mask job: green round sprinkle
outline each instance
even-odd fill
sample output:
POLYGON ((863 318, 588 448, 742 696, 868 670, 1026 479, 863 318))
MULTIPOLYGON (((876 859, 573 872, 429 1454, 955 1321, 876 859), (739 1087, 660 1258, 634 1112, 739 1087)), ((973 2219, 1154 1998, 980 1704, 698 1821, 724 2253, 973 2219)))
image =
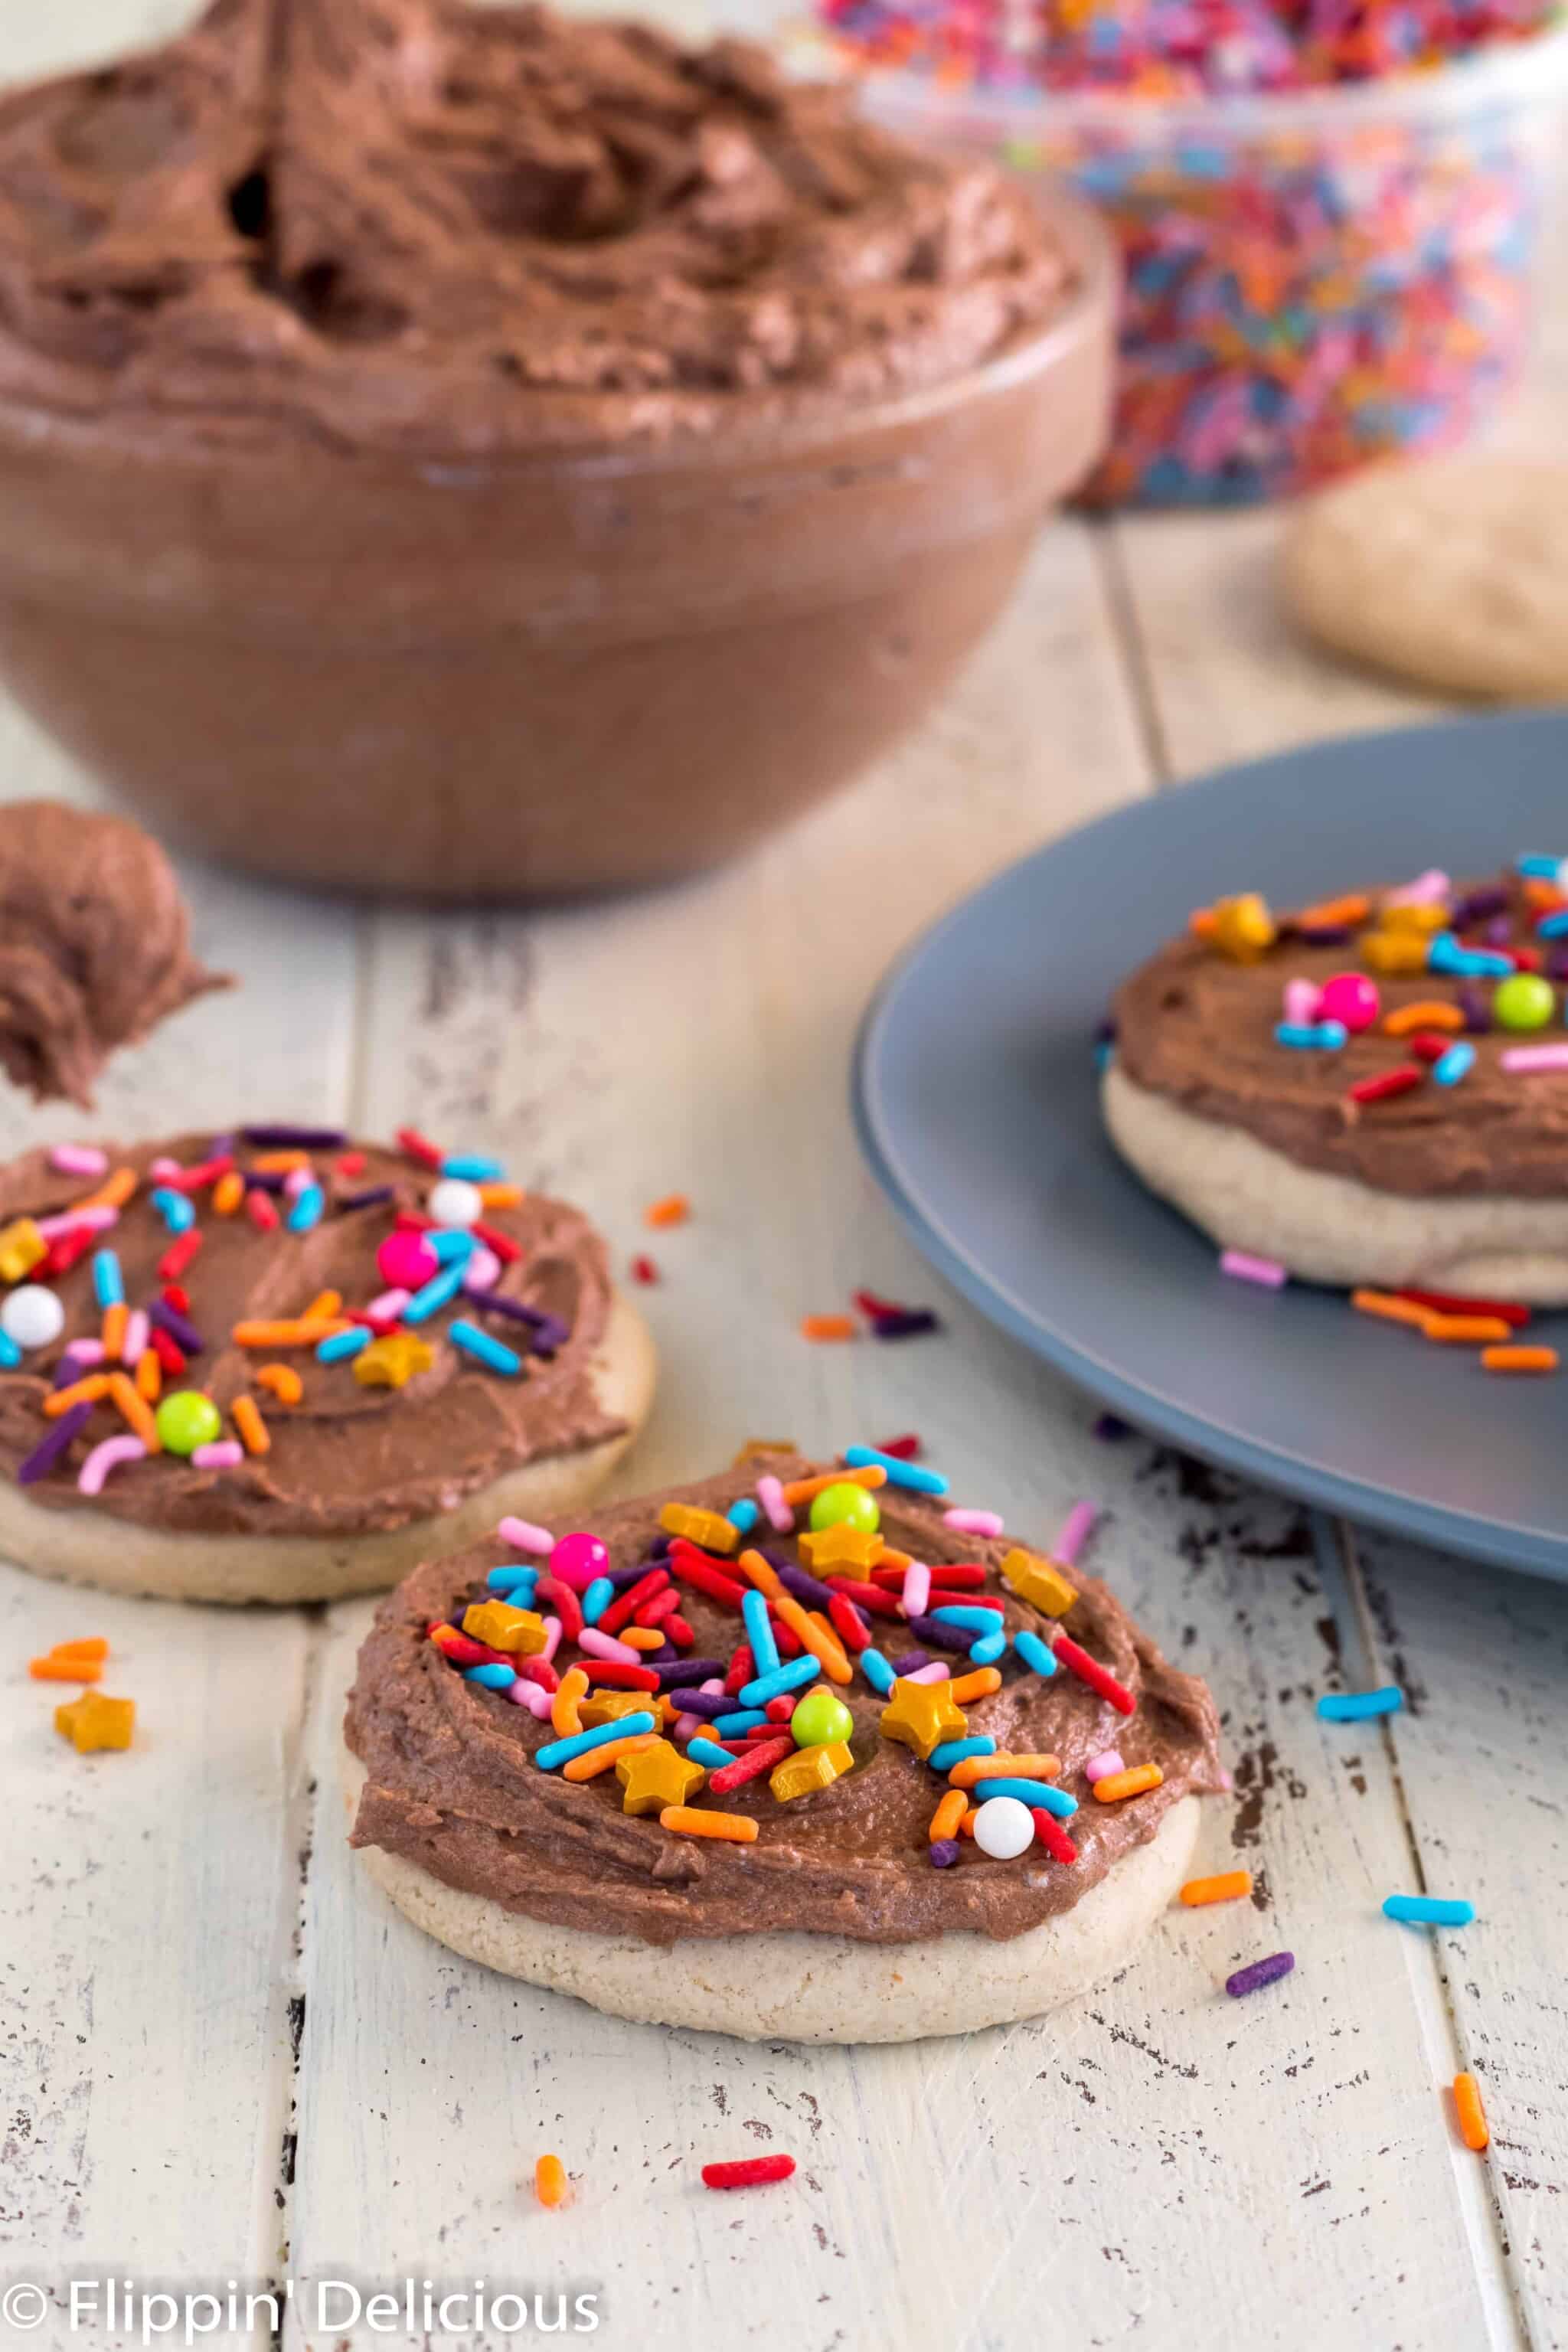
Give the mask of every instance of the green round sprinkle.
POLYGON ((813 1498, 810 1507, 810 1527, 816 1533, 842 1524, 871 1533, 879 1528, 879 1509, 873 1494, 857 1483, 845 1480, 825 1488, 813 1498))
POLYGON ((810 1691, 795 1707, 790 1721, 791 1733, 798 1747, 810 1747, 845 1741, 850 1738, 854 1726, 850 1708, 830 1690, 820 1686, 810 1691))
POLYGON ((158 1436, 165 1452, 187 1457, 221 1436, 222 1418, 212 1400, 198 1391, 177 1391, 163 1398, 157 1409, 155 1419, 158 1436))

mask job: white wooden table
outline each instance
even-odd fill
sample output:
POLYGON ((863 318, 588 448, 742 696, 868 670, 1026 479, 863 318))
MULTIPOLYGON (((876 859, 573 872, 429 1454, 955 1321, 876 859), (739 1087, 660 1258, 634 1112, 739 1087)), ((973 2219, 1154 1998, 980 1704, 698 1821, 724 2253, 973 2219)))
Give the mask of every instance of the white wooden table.
MULTIPOLYGON (((500 2347, 499 2331, 307 2325, 320 2281, 598 2292, 599 2339, 808 2352, 1147 2346, 1424 2352, 1568 2344, 1568 2007, 1563 1990, 1568 1593, 1360 1535, 1131 1442, 1097 1443, 1091 1409, 942 1290, 900 1237, 858 1163, 846 1111, 845 1059, 865 995, 896 949, 977 880, 1052 833, 1216 761, 1430 708, 1320 663, 1288 640, 1267 592, 1272 517, 1056 523, 1007 617, 921 737, 847 797, 721 878, 602 912, 438 917, 308 903, 191 866, 200 951, 244 979, 116 1068, 103 1094, 106 1129, 225 1123, 256 1107, 385 1132, 405 1116, 584 1202, 627 1253, 647 1199, 684 1189, 696 1217, 656 1244, 668 1278, 646 1297, 665 1357, 661 1400, 626 1485, 695 1475, 756 1433, 822 1448, 912 1426, 964 1486, 1047 1537, 1080 1495, 1107 1507, 1092 1559, 1220 1701, 1237 1797, 1209 1808, 1205 1862, 1255 1870, 1260 1903, 1171 1916, 1125 1972, 1068 2013, 960 2042, 825 2053, 635 2028, 485 1974, 424 1940, 364 1883, 345 1844, 334 1767, 342 1691, 369 1608, 237 1615, 84 1597, 1 1568, 0 2284, 38 2282, 52 2300, 37 2331, 0 2324, 0 2344, 120 2345, 135 2332, 64 2316, 70 2280, 295 2289, 284 2344, 500 2347), (80 1628, 111 1637, 113 1687, 139 1702, 135 1752, 79 1760, 57 1738, 27 1656, 80 1628), (810 1349, 794 1335, 802 1311, 840 1307, 855 1284, 941 1303, 945 1335, 899 1348, 810 1349), (1384 1893, 1425 1887, 1470 1895, 1481 1919, 1461 1936, 1398 1930, 1378 1916, 1384 1893), (1333 1678, 1406 1686, 1407 1712, 1363 1730, 1320 1725, 1312 1700, 1333 1678), (697 2184, 701 2161, 768 2149, 801 2160, 790 2187, 723 2200, 697 2184), (1485 2160, 1459 2146, 1443 2088, 1461 2064, 1482 2079, 1496 2137, 1485 2160), (1285 1944, 1299 1957, 1289 1982, 1241 2006, 1219 1990, 1230 1968, 1285 1944), (569 2210, 542 2212, 525 2186, 543 2149, 560 2151, 578 2183, 569 2210)), ((163 0, 58 0, 0 31, 4 70, 90 52, 182 14, 163 0)), ((15 712, 0 707, 0 793, 95 791, 15 712)), ((4 1099, 0 1149, 80 1130, 4 1099)), ((1550 423, 1562 367, 1545 364, 1519 432, 1550 423)), ((203 2341, 268 2346, 266 2320, 203 2341)))

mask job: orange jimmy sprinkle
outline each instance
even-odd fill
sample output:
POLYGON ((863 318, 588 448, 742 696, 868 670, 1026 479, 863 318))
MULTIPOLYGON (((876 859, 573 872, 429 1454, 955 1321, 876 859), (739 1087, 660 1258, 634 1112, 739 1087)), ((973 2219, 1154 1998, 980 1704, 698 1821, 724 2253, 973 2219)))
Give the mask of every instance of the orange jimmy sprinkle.
POLYGON ((126 1204, 137 1190, 138 1179, 133 1169, 122 1166, 112 1172, 100 1188, 76 1203, 76 1208, 100 1207, 104 1206, 119 1208, 126 1204))
POLYGON ((565 2202, 569 2194, 569 2180, 564 2168, 558 2155, 547 2154, 539 2158, 535 2166, 534 2187, 539 2202, 547 2209, 557 2209, 565 2202))
POLYGON ((303 1386, 300 1375, 292 1367, 280 1363, 260 1366, 254 1375, 257 1384, 268 1390, 284 1406, 296 1404, 301 1400, 303 1386))
POLYGON ((514 1182, 487 1181, 479 1184, 478 1188, 483 1206, 488 1210, 521 1207, 527 1197, 523 1187, 514 1182))
POLYGON ((809 1622, 820 1636, 822 1645, 817 1654, 828 1667, 833 1679, 848 1681, 851 1677, 847 1655, 831 1622, 821 1610, 814 1610, 807 1612, 809 1622), (837 1668, 841 1662, 846 1670, 841 1677, 837 1668))
POLYGON ((122 1302, 110 1306, 103 1311, 100 1328, 100 1336, 106 1357, 115 1361, 122 1355, 129 1319, 129 1307, 122 1302))
POLYGON ((1359 1287, 1351 1293, 1351 1305, 1358 1311, 1405 1325, 1424 1330, 1428 1318, 1428 1311, 1394 1295, 1359 1287))
POLYGON ((577 1737, 583 1732, 578 1706, 589 1689, 589 1676, 583 1667, 574 1664, 567 1670, 552 1697, 551 1719, 552 1727, 559 1737, 577 1737))
POLYGON ((1294 919, 1297 925, 1308 929, 1352 927, 1364 920, 1372 909, 1370 898, 1364 893, 1345 895, 1299 912, 1294 919))
POLYGON ((821 1343, 851 1340, 856 1338, 858 1327, 850 1316, 839 1314, 816 1314, 804 1317, 799 1327, 801 1336, 809 1341, 821 1343))
POLYGON ((752 1585, 771 1600, 776 1599, 784 1590, 776 1571, 760 1553, 753 1549, 746 1549, 740 1554, 737 1563, 752 1585))
POLYGON ((1185 1906, 1194 1907, 1242 1898, 1250 1895, 1253 1882, 1251 1873, 1245 1869, 1189 1880, 1180 1888, 1180 1900, 1185 1906))
POLYGON ((737 1843, 754 1843, 759 1835, 759 1823, 755 1819, 742 1815, 711 1812, 686 1807, 671 1806, 663 1809, 658 1816, 662 1828, 676 1833, 737 1843))
POLYGON ((341 1294, 334 1289, 328 1289, 320 1293, 303 1311, 300 1320, 307 1322, 337 1318, 342 1316, 343 1303, 341 1294))
POLYGON ((1164 1775, 1160 1765, 1151 1762, 1102 1777, 1094 1783, 1094 1794, 1100 1802, 1108 1803, 1125 1799, 1155 1788, 1163 1784, 1164 1775))
POLYGON ((1420 1328, 1427 1339, 1442 1343, 1461 1344, 1481 1342, 1509 1342, 1511 1337, 1511 1326, 1500 1318, 1483 1316, 1447 1316, 1433 1313, 1424 1315, 1420 1328))
POLYGON ((237 1170, 231 1170, 219 1179, 213 1191, 212 1206, 216 1213, 225 1216, 232 1215, 241 1204, 245 1191, 244 1178, 237 1170))
POLYGON ((57 1659, 70 1658, 83 1658, 102 1663, 108 1656, 110 1646, 106 1637, 75 1637, 53 1645, 47 1654, 57 1659))
POLYGON ((969 1804, 963 1788, 952 1788, 941 1799, 929 1823, 928 1837, 931 1843, 946 1841, 956 1835, 969 1804))
POLYGON ((1212 938, 1217 928, 1217 919, 1211 908, 1201 908, 1194 911, 1189 918, 1189 929, 1195 936, 1201 939, 1212 938))
POLYGON ((973 1838, 979 1813, 979 1807, 972 1806, 965 1813, 960 1826, 960 1834, 973 1838))
POLYGON ((251 1164, 259 1172, 285 1174, 311 1168, 312 1164, 309 1154, 301 1149, 279 1149, 258 1154, 251 1164))
POLYGON ((161 1362, 155 1351, 150 1348, 142 1351, 136 1367, 135 1381, 138 1391, 149 1403, 155 1403, 161 1396, 163 1374, 161 1362))
POLYGON ((1544 1346, 1527 1346, 1488 1345, 1482 1349, 1480 1359, 1483 1369, 1490 1372, 1506 1373, 1545 1373, 1556 1371, 1560 1363, 1557 1349, 1544 1346))
POLYGON ((795 1633, 805 1647, 818 1658, 830 1680, 847 1685, 852 1680, 852 1670, 836 1637, 820 1630, 798 1601, 787 1592, 781 1592, 773 1605, 779 1619, 795 1633))
POLYGON ((1479 2084, 1474 2074, 1467 2070, 1456 2074, 1453 2084, 1453 2096, 1460 2135, 1468 2147, 1479 2153, 1489 2146, 1490 2135, 1479 2084))
POLYGON ((261 1412, 252 1398, 242 1394, 235 1399, 230 1407, 232 1418, 247 1453, 254 1456, 263 1455, 269 1452, 271 1444, 270 1434, 261 1412))
POLYGON ((1426 1027, 1454 1032, 1463 1029, 1464 1016, 1458 1007, 1445 1001, 1424 1001, 1394 1009, 1384 1018, 1382 1026, 1385 1034, 1398 1038, 1426 1027))
POLYGON ((593 1779, 610 1768, 622 1757, 641 1752, 658 1744, 658 1735, 651 1733, 632 1734, 584 1753, 571 1759, 563 1769, 563 1778, 574 1782, 581 1782, 593 1779))
POLYGON ((1017 1777, 1050 1780, 1060 1774, 1060 1758, 1051 1754, 1031 1755, 1014 1755, 1004 1752, 989 1757, 973 1757, 963 1759, 953 1767, 948 1777, 952 1785, 960 1790, 966 1790, 984 1779, 1017 1777))
POLYGON ((782 1490, 784 1501, 792 1507, 812 1500, 819 1494, 837 1485, 855 1485, 869 1489, 879 1488, 887 1483, 887 1471, 881 1465, 871 1465, 861 1468, 839 1470, 789 1483, 782 1490))
POLYGON ((644 1211, 644 1223, 651 1228, 668 1227, 686 1222, 690 1214, 689 1202, 686 1194, 675 1193, 662 1198, 648 1205, 644 1211))
POLYGON ((47 1655, 34 1658, 29 1663, 29 1676, 39 1681, 94 1684, 100 1681, 103 1670, 101 1659, 56 1650, 47 1655))
POLYGON ((110 1375, 109 1386, 110 1398, 135 1435, 142 1440, 151 1454, 162 1452, 162 1442, 158 1434, 155 1420, 146 1402, 138 1392, 132 1381, 122 1371, 110 1375))
POLYGON ((1002 1677, 998 1669, 993 1666, 976 1668, 965 1675, 952 1679, 948 1685, 949 1694, 956 1705, 963 1706, 973 1701, 993 1694, 1001 1686, 1002 1677))
POLYGON ((1555 885, 1542 877, 1528 877, 1523 879, 1522 889, 1526 903, 1533 909, 1540 912, 1558 911, 1568 906, 1568 899, 1555 885))
POLYGON ((96 1402, 110 1393, 110 1377, 106 1374, 93 1374, 66 1388, 53 1391, 44 1400, 43 1410, 46 1417, 58 1418, 69 1412, 77 1403, 96 1402))
POLYGON ((285 1321, 249 1321, 237 1324, 232 1328, 231 1337, 236 1344, 243 1347, 313 1346, 344 1327, 338 1320, 322 1318, 285 1321))
POLYGON ((620 1627, 616 1637, 627 1646, 638 1651, 649 1651, 664 1647, 665 1637, 662 1632, 633 1623, 620 1627))

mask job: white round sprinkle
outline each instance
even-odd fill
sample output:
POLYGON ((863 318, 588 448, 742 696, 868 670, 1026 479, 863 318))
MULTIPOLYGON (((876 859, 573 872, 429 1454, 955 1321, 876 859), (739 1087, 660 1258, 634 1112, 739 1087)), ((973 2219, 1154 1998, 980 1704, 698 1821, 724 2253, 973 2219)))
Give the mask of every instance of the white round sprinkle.
POLYGON ((1029 1810, 1019 1799, 1000 1796, 980 1805, 973 1837, 977 1847, 992 1859, 1013 1860, 1026 1852, 1034 1841, 1035 1831, 1029 1810))
POLYGON ((466 1180, 448 1177, 437 1183, 431 1192, 426 1205, 428 1213, 437 1225, 448 1228, 468 1228, 481 1219, 484 1213, 484 1202, 478 1187, 466 1180))
POLYGON ((47 1347, 59 1337, 65 1323, 64 1307, 55 1292, 40 1285, 27 1284, 10 1292, 0 1307, 0 1328, 17 1345, 29 1350, 47 1347))

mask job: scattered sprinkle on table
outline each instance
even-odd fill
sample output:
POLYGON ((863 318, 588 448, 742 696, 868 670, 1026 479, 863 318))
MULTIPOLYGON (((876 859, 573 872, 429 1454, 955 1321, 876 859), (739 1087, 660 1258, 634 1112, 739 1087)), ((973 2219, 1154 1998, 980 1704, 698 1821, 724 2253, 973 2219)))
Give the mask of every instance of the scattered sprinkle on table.
POLYGON ((1490 2135, 1479 2084, 1473 2073, 1462 2071, 1454 2077, 1452 2094, 1460 2135, 1467 2147, 1476 2152, 1482 2152, 1489 2147, 1490 2135))
POLYGON ((644 1223, 651 1228, 659 1229, 672 1227, 689 1221, 691 1213, 689 1197, 680 1193, 672 1193, 653 1202, 644 1210, 644 1223))
POLYGON ((1226 1979, 1226 1992, 1233 1998, 1242 1998, 1260 1990, 1289 1974, 1295 1967, 1294 1954, 1287 1950, 1278 1952, 1252 1963, 1236 1971, 1226 1979))
POLYGON ((537 2159, 534 2175, 534 2189, 539 2204, 549 2209, 560 2208, 569 2196, 569 2180, 560 2156, 545 2153, 537 2159))
POLYGON ((712 2163, 702 2166, 701 2178, 707 2189, 718 2190, 730 2190, 782 2181, 792 2177, 796 2168, 795 2158, 784 2153, 730 2162, 712 2163))
POLYGON ((1324 1694, 1318 1699, 1316 1711, 1320 1718, 1327 1721, 1344 1722, 1361 1721, 1398 1712, 1404 1706, 1404 1694, 1397 1685, 1388 1685, 1360 1693, 1324 1694))
POLYGON ((1186 1882, 1180 1890, 1180 1899, 1184 1906, 1195 1907, 1240 1899, 1250 1896, 1253 1884, 1252 1874, 1245 1869, 1197 1878, 1186 1882))
POLYGON ((1474 1906, 1467 1900, 1393 1895, 1384 1899, 1382 1908, 1387 1918, 1404 1923, 1452 1927, 1471 1925, 1476 1916, 1474 1906))

